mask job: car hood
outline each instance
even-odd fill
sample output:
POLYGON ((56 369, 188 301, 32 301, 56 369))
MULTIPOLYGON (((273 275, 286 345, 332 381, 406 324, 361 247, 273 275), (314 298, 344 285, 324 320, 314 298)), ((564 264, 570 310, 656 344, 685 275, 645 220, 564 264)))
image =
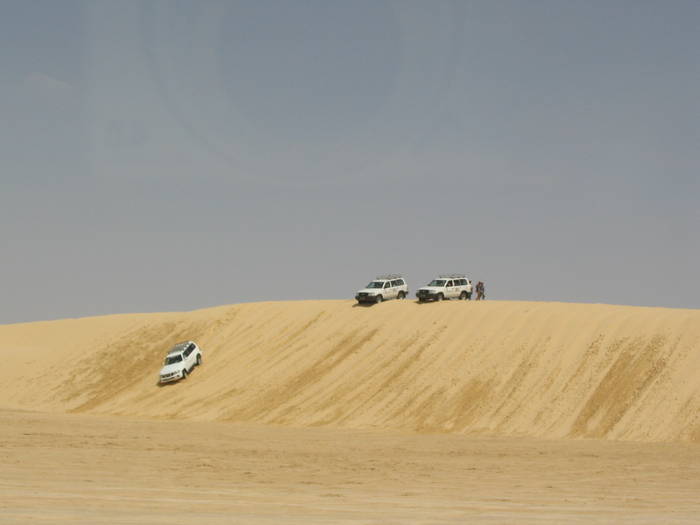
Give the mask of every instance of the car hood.
POLYGON ((161 375, 180 371, 184 366, 184 362, 178 362, 180 363, 169 364, 171 365, 166 365, 161 368, 160 373, 161 375))
POLYGON ((364 288, 366 289, 361 289, 356 292, 357 294, 361 293, 365 293, 372 294, 372 295, 380 293, 383 290, 381 289, 372 289, 364 288))

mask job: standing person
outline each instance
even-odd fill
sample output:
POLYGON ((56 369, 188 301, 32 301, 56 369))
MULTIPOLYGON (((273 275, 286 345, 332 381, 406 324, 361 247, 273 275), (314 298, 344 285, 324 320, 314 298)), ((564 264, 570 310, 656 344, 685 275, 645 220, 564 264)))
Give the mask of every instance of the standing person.
POLYGON ((467 280, 466 291, 467 296, 467 300, 471 300, 473 289, 472 282, 471 280, 467 280))
POLYGON ((485 299, 485 287, 483 282, 479 281, 476 286, 477 297, 476 298, 477 302, 479 300, 485 299))

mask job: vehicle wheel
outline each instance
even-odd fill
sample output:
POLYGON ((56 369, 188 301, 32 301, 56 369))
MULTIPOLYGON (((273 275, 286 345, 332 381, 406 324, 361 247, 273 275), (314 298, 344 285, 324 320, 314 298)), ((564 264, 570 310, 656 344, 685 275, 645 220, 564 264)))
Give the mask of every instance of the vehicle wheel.
POLYGON ((376 298, 376 303, 381 303, 383 301, 383 297, 382 295, 378 295, 376 298))
POLYGON ((196 366, 200 366, 202 362, 202 359, 201 354, 198 354, 196 360, 196 366))
POLYGON ((440 292, 437 296, 436 301, 443 301, 444 297, 445 296, 441 293, 440 292))
POLYGON ((467 296, 467 295, 466 291, 462 291, 459 297, 460 300, 466 300, 467 296))
POLYGON ((186 369, 183 369, 182 374, 181 380, 182 378, 183 380, 187 378, 188 373, 186 369))
POLYGON ((404 292, 402 291, 401 290, 398 294, 397 298, 400 299, 405 299, 405 295, 406 296, 404 292))

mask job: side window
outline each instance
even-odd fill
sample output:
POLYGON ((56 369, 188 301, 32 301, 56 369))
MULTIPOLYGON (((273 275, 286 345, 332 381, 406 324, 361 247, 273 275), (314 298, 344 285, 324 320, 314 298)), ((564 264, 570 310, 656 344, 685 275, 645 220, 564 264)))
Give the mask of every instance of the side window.
POLYGON ((387 281, 386 283, 385 281, 384 288, 390 288, 391 284, 391 283, 387 281))
POLYGON ((184 353, 185 356, 187 357, 191 354, 194 349, 194 344, 190 344, 184 353))
POLYGON ((401 282, 399 280, 396 280, 392 281, 392 287, 400 286, 401 282))
POLYGON ((463 286, 467 284, 466 279, 460 279, 459 284, 459 285, 463 286))
POLYGON ((453 280, 452 282, 451 280, 447 282, 446 286, 448 287, 452 287, 453 285, 453 280))

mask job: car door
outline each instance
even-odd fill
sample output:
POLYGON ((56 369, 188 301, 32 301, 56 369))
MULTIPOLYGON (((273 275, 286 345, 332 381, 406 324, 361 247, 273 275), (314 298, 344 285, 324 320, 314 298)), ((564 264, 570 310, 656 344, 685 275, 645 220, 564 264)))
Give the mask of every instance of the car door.
POLYGON ((190 344, 187 348, 184 353, 185 361, 185 366, 187 370, 191 370, 193 368, 194 364, 194 344, 190 344))
POLYGON ((455 297, 455 291, 456 289, 452 280, 449 280, 446 284, 446 288, 445 297, 447 298, 451 298, 455 297))
POLYGON ((392 282, 388 281, 384 283, 383 294, 384 299, 391 299, 395 297, 392 294, 395 289, 391 287, 391 283, 392 282))

